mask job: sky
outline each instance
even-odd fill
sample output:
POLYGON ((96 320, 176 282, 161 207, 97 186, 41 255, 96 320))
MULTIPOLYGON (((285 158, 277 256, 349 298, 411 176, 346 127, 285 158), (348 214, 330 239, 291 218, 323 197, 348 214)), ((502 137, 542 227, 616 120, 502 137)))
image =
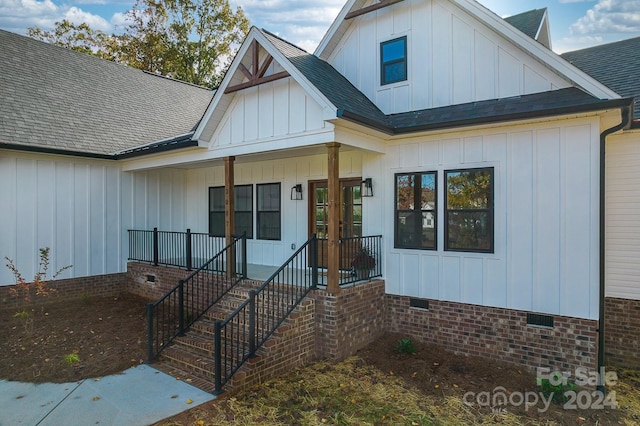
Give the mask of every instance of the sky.
MULTIPOLYGON (((610 42, 640 36, 640 0, 478 0, 481 4, 503 17, 538 8, 548 7, 549 13, 553 51, 561 53, 610 42)), ((121 0, 110 2, 102 0, 0 0, 0 28, 20 34, 26 34, 27 28, 36 26, 46 30, 53 28, 55 22, 66 19, 74 23, 86 22, 92 27, 109 33, 116 32, 123 27, 127 10, 134 4, 135 0, 121 0)), ((346 1, 344 0, 228 0, 232 5, 242 7, 251 24, 269 30, 312 53, 346 1)))

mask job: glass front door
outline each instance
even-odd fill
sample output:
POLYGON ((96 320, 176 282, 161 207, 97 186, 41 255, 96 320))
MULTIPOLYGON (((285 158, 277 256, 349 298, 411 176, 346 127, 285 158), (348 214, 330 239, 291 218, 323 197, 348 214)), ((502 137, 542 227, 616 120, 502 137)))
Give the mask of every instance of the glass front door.
MULTIPOLYGON (((361 186, 361 179, 357 178, 355 179, 341 179, 340 204, 340 238, 362 237, 362 209, 361 186)), ((315 233, 318 239, 319 263, 319 267, 326 267, 327 261, 328 216, 328 189, 327 180, 310 182, 309 194, 311 194, 311 200, 309 224, 310 234, 315 233)), ((341 259, 341 269, 348 269, 349 259, 341 259)))

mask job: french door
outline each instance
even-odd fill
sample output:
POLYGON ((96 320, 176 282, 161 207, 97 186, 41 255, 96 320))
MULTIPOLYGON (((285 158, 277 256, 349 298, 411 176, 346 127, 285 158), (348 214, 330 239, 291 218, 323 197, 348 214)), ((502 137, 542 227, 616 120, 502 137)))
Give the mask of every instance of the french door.
MULTIPOLYGON (((328 185, 326 180, 309 182, 310 205, 309 212, 309 235, 315 233, 318 239, 318 253, 319 259, 318 266, 326 269, 328 256, 328 185)), ((362 211, 361 178, 351 178, 349 179, 340 179, 340 217, 339 221, 340 227, 340 238, 362 237, 362 211)), ((340 261, 340 269, 348 269, 350 264, 350 257, 349 250, 343 250, 343 257, 340 261)))

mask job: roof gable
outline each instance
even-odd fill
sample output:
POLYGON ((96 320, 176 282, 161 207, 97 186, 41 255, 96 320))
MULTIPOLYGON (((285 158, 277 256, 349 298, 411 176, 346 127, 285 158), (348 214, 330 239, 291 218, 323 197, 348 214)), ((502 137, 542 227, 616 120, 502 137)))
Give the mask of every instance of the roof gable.
POLYGON ((155 75, 9 32, 0 29, 0 92, 3 98, 0 104, 0 146, 31 149, 110 156, 114 153, 147 143, 189 133, 194 129, 212 97, 211 90, 155 75))
POLYGON ((324 94, 327 99, 335 106, 338 111, 343 110, 358 111, 361 115, 374 120, 380 120, 384 115, 367 97, 350 83, 347 79, 328 63, 314 55, 308 53, 301 49, 270 33, 264 31, 265 36, 271 41, 276 48, 284 54, 287 58, 304 76, 308 81, 324 94))
MULTIPOLYGON (((486 29, 504 39, 512 46, 525 54, 539 64, 549 70, 570 85, 576 86, 599 98, 617 98, 617 94, 585 73, 569 64, 542 44, 537 42, 474 0, 450 0, 446 2, 431 1, 430 4, 440 3, 442 6, 449 7, 453 5, 473 18, 482 23, 486 29)), ((327 60, 333 55, 340 42, 358 22, 362 22, 361 17, 349 20, 344 19, 350 13, 361 8, 370 3, 364 0, 349 0, 343 8, 314 53, 322 59, 327 60)), ((381 10, 383 14, 403 7, 413 9, 427 2, 419 0, 407 0, 381 10)), ((537 34, 538 39, 548 38, 548 20, 543 18, 537 34)))
MULTIPOLYGON (((263 82, 268 82, 271 76, 292 77, 326 112, 326 119, 337 118, 339 110, 356 109, 373 120, 385 117, 380 110, 345 78, 326 62, 296 46, 266 31, 253 27, 245 40, 225 77, 195 134, 194 138, 205 143, 210 140, 221 121, 226 111, 231 106, 235 90, 251 87, 252 72, 246 73, 248 69, 259 70, 265 68, 266 61, 270 61, 266 71, 262 74, 263 82)), ((256 81, 258 86, 262 81, 256 81)))
POLYGON ((548 18, 548 12, 546 7, 525 12, 505 18, 504 20, 518 29, 531 38, 537 41, 549 49, 551 49, 551 43, 548 18))

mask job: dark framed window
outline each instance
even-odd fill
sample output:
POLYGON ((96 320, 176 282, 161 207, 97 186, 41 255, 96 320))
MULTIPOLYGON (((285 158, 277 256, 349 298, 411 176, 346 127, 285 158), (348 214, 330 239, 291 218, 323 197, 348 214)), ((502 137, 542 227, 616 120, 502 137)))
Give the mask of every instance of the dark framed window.
POLYGON ((494 249, 494 168, 479 168, 475 169, 453 170, 445 171, 446 196, 445 203, 445 250, 454 251, 481 252, 493 253, 494 249))
MULTIPOLYGON (((234 234, 239 236, 246 232, 247 238, 253 238, 253 185, 239 185, 234 187, 235 207, 235 225, 234 234)), ((221 237, 225 237, 225 189, 223 185, 222 187, 209 187, 209 234, 212 236, 221 237)))
POLYGON ((401 81, 407 80, 407 37, 405 36, 397 39, 387 41, 380 44, 381 76, 381 85, 389 84, 401 81))
POLYGON ((257 184, 257 238, 264 240, 281 240, 281 183, 271 183, 269 184, 257 184))
POLYGON ((395 175, 395 229, 394 244, 396 248, 427 249, 437 249, 437 172, 400 173, 395 175))

